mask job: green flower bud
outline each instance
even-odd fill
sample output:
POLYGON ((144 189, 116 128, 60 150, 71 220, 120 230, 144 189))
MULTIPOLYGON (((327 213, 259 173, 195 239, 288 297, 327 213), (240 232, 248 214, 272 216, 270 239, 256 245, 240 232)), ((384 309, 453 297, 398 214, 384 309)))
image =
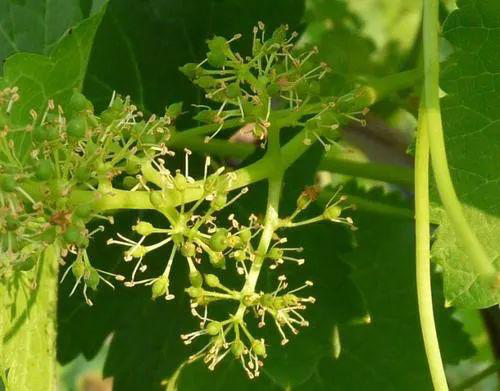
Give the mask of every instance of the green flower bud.
POLYGON ((225 258, 223 254, 221 253, 213 252, 215 253, 210 253, 209 258, 210 263, 215 267, 217 268, 224 269, 225 267, 225 258))
POLYGON ((80 182, 84 183, 88 181, 90 179, 91 175, 91 171, 89 167, 87 166, 79 166, 75 171, 74 177, 80 182))
POLYGON ((212 110, 204 110, 199 112, 193 117, 193 118, 198 121, 205 123, 214 123, 216 118, 216 112, 212 110))
POLYGON ((150 192, 150 196, 149 196, 151 204, 156 208, 160 209, 166 202, 166 201, 162 195, 161 192, 157 191, 152 191, 154 192, 150 192))
POLYGON ((133 230, 138 233, 138 234, 143 236, 147 236, 153 233, 155 229, 153 225, 151 223, 143 221, 139 221, 134 227, 133 225, 133 230))
POLYGON ((41 160, 36 163, 35 170, 34 169, 35 174, 35 178, 41 181, 44 181, 49 180, 53 178, 55 174, 55 170, 52 161, 48 160, 41 160))
POLYGON ((284 252, 282 249, 274 247, 269 250, 267 254, 267 257, 272 260, 278 260, 282 258, 284 254, 284 252))
POLYGON ((217 211, 223 209, 227 203, 227 195, 223 193, 218 193, 211 202, 210 205, 213 209, 217 211))
POLYGON ((195 270, 189 274, 189 279, 192 287, 199 288, 202 286, 203 282, 203 277, 201 273, 199 271, 195 270))
POLYGON ((215 288, 220 286, 220 281, 218 277, 216 275, 212 274, 206 274, 205 277, 205 281, 208 286, 212 288, 215 288))
POLYGON ((75 90, 71 96, 69 104, 72 110, 79 112, 93 108, 92 103, 81 93, 75 90))
POLYGON ((167 276, 163 275, 156 279, 152 285, 152 299, 154 300, 157 298, 166 294, 168 286, 169 286, 169 280, 167 276))
POLYGON ((231 83, 226 89, 226 91, 225 91, 228 98, 235 99, 240 96, 241 96, 241 90, 238 84, 236 83, 231 83))
POLYGON ((228 237, 229 233, 227 229, 223 228, 220 228, 216 230, 216 231, 212 236, 210 240, 210 247, 215 251, 216 251, 220 252, 225 250, 228 246, 228 237))
POLYGON ((228 44, 226 38, 219 36, 213 36, 215 37, 207 41, 208 48, 212 51, 217 51, 224 52, 228 46, 228 44))
POLYGON ((81 258, 78 258, 71 266, 71 270, 76 279, 83 277, 85 270, 85 265, 81 258))
POLYGON ((174 185, 180 192, 185 191, 188 185, 188 183, 186 177, 180 173, 176 173, 175 177, 174 178, 174 185))
POLYGON ((192 63, 188 63, 178 69, 190 79, 194 79, 197 75, 198 64, 192 63))
POLYGON ((216 68, 221 68, 225 65, 226 61, 226 57, 222 51, 211 51, 207 53, 207 60, 210 65, 216 68))
POLYGON ((93 204, 91 203, 85 203, 87 204, 82 204, 76 207, 74 211, 74 215, 78 217, 83 219, 87 219, 92 214, 93 210, 93 204))
POLYGON ((123 179, 123 180, 122 184, 125 189, 129 190, 131 189, 139 183, 138 179, 132 176, 125 176, 123 179))
POLYGON ((99 275, 96 269, 90 266, 89 266, 84 276, 85 283, 93 290, 96 290, 99 284, 100 280, 99 275))
POLYGON ((181 102, 177 102, 179 103, 174 103, 170 105, 166 108, 166 115, 171 118, 174 119, 176 119, 182 112, 183 103, 181 102))
POLYGON ((46 141, 47 139, 47 133, 44 127, 40 126, 36 126, 33 130, 32 133, 33 140, 40 143, 46 141))
POLYGON ((239 236, 242 242, 246 244, 250 242, 252 234, 251 230, 248 227, 242 226, 240 232, 239 231, 239 236))
POLYGON ((64 240, 69 244, 75 244, 79 243, 82 239, 81 229, 76 226, 72 225, 70 225, 66 230, 63 236, 64 240))
POLYGON ((87 121, 84 115, 79 115, 69 121, 67 125, 67 133, 70 138, 77 140, 84 138, 87 128, 87 121))
POLYGON ((266 348, 264 343, 263 340, 258 340, 256 339, 252 341, 252 349, 256 355, 263 357, 267 356, 266 355, 266 348))
POLYGON ((336 205, 332 205, 325 210, 323 214, 324 218, 328 220, 334 220, 339 218, 342 212, 342 208, 340 206, 336 205))
POLYGON ((197 299, 198 298, 202 297, 204 291, 202 288, 191 286, 193 287, 186 288, 185 290, 191 298, 197 299))
POLYGON ((222 325, 220 322, 216 321, 212 321, 208 323, 205 329, 209 335, 215 336, 219 334, 222 330, 222 325))
POLYGON ((189 258, 194 257, 196 254, 196 246, 191 242, 187 241, 183 243, 181 247, 181 253, 184 257, 189 258))
POLYGON ((233 252, 232 255, 236 260, 237 261, 242 262, 246 260, 247 259, 247 255, 246 255, 245 251, 239 250, 237 250, 233 252))
POLYGON ((55 241, 56 235, 56 231, 55 227, 52 226, 44 231, 40 236, 41 240, 45 243, 47 244, 51 244, 55 241))
POLYGON ((233 342, 231 346, 231 351, 235 358, 240 358, 242 354, 243 354, 245 350, 245 346, 242 341, 238 339, 233 342))
POLYGON ((194 83, 204 89, 215 87, 217 83, 217 80, 211 76, 202 76, 200 77, 194 81, 194 83))

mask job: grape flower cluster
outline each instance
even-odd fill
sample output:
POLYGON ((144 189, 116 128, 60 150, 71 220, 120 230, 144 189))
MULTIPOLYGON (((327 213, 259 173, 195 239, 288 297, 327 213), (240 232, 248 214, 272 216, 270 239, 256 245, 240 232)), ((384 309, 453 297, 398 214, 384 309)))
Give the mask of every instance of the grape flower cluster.
MULTIPOLYGON (((301 266, 305 261, 300 255, 302 248, 288 246, 283 230, 325 220, 354 227, 351 219, 345 216, 346 198, 336 194, 318 217, 300 219, 302 212, 316 200, 318 190, 314 187, 306 188, 298 199, 295 211, 290 215, 276 220, 270 228, 265 220, 252 214, 244 221, 233 214, 221 219, 220 212, 244 196, 248 188, 240 185, 238 173, 219 165, 213 170, 213 159, 206 157, 202 177, 197 180, 190 175, 190 149, 172 150, 169 141, 184 133, 176 128, 176 120, 184 111, 181 103, 170 104, 161 116, 152 115, 148 118, 127 98, 114 94, 107 108, 99 114, 95 113, 92 103, 76 90, 64 108, 50 99, 42 112, 31 111, 28 125, 13 125, 10 113, 20 94, 16 87, 0 90, 0 281, 20 281, 32 288, 29 271, 39 267, 39 260, 48 245, 58 246, 61 254, 60 264, 65 267, 62 280, 71 275, 75 279, 71 295, 81 286, 85 302, 92 305, 88 290, 96 290, 101 283, 114 287, 116 283, 131 287, 142 285, 150 286, 153 298, 175 299, 170 282, 177 262, 187 262, 190 284, 186 289, 190 302, 190 311, 199 322, 199 329, 180 336, 187 346, 200 337, 207 338, 201 349, 190 356, 189 361, 201 359, 212 369, 229 354, 239 361, 250 378, 258 377, 266 352, 266 341, 252 331, 250 318, 255 318, 258 329, 271 322, 277 330, 284 345, 302 327, 309 326, 303 312, 315 299, 304 293, 313 283, 309 280, 299 287, 289 287, 286 276, 280 275, 272 292, 255 290, 257 272, 264 265, 274 271, 286 262, 301 266), (92 236, 114 220, 106 211, 125 208, 157 210, 164 217, 165 225, 157 226, 146 220, 138 220, 131 228, 132 232, 111 237, 107 243, 123 249, 123 261, 132 265, 130 277, 94 267, 87 251, 92 236), (148 253, 168 248, 163 271, 153 276, 148 269, 148 253), (240 287, 228 286, 216 275, 219 269, 234 269, 244 282, 240 287), (222 302, 234 305, 235 311, 222 318, 210 309, 222 302), (86 227, 91 220, 102 220, 103 224, 91 232, 86 227), (268 246, 259 245, 266 230, 273 234, 268 246), (173 164, 175 152, 183 154, 182 169, 173 164), (202 272, 212 267, 213 273, 202 272)), ((252 56, 244 57, 232 50, 231 43, 241 38, 239 34, 230 39, 215 37, 208 41, 209 53, 201 63, 184 65, 180 70, 203 90, 210 105, 197 106, 200 110, 193 118, 207 125, 201 126, 207 144, 229 128, 248 133, 265 148, 270 134, 286 127, 303 128, 303 143, 309 145, 318 140, 326 149, 339 138, 339 126, 347 121, 360 121, 366 110, 355 103, 361 98, 358 91, 338 97, 323 97, 320 82, 332 71, 326 64, 315 61, 316 49, 297 49, 293 43, 296 33, 289 35, 286 26, 280 27, 266 39, 265 26, 260 23, 253 29, 252 56)))

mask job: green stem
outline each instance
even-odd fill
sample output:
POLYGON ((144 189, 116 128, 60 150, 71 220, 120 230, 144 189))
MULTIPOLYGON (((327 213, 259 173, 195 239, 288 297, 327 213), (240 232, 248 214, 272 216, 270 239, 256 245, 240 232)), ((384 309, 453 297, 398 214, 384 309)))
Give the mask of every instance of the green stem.
MULTIPOLYGON (((29 276, 33 278, 32 284, 17 290, 8 291, 6 286, 0 285, 0 336, 1 340, 0 361, 0 372, 8 370, 6 389, 10 391, 33 390, 55 391, 57 387, 56 334, 56 315, 58 279, 57 273, 59 261, 59 249, 53 244, 47 248, 34 269, 29 272, 23 272, 22 278, 29 276), (16 297, 10 296, 15 291, 16 297), (12 306, 16 307, 14 312, 12 306), (34 288, 33 292, 29 291, 34 288)), ((23 284, 29 282, 24 279, 23 284)))
POLYGON ((496 373, 500 375, 500 361, 496 362, 475 375, 466 380, 457 386, 452 388, 452 391, 464 391, 468 390, 475 385, 487 377, 496 373))
POLYGON ((432 165, 439 195, 452 225, 477 274, 483 277, 488 277, 494 274, 495 270, 486 252, 466 220, 461 204, 455 191, 449 170, 446 153, 442 124, 439 97, 439 55, 438 38, 439 20, 438 16, 439 0, 424 0, 424 24, 423 30, 425 79, 424 84, 424 105, 429 136, 432 165))
MULTIPOLYGON (((256 253, 257 254, 253 262, 242 290, 243 294, 250 294, 254 293, 258 278, 266 256, 274 232, 279 225, 279 205, 285 168, 282 163, 279 137, 280 127, 272 128, 269 131, 268 147, 266 154, 266 160, 274 162, 275 171, 268 179, 268 198, 264 223, 264 227, 256 253)), ((237 311, 236 316, 242 319, 247 306, 241 303, 237 311)))
POLYGON ((364 162, 334 157, 327 157, 320 163, 320 169, 326 170, 341 174, 355 176, 364 178, 377 180, 390 183, 398 184, 409 187, 414 185, 413 169, 408 167, 384 164, 372 162, 364 162))
POLYGON ((435 391, 446 391, 448 388, 440 351, 434 318, 432 296, 430 258, 430 229, 429 206, 429 144, 428 127, 426 115, 426 110, 422 108, 419 116, 415 160, 415 219, 416 241, 416 276, 418 303, 421 327, 427 359, 435 391))

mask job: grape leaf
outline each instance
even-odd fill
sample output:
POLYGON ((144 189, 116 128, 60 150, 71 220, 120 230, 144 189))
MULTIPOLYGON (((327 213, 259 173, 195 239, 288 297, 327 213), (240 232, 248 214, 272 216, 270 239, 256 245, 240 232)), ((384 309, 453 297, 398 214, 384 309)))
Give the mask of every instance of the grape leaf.
POLYGON ((96 12, 101 8, 103 1, 81 0, 50 0, 44 1, 32 0, 22 1, 0 0, 0 64, 10 55, 17 52, 25 52, 45 54, 49 54, 58 43, 61 36, 70 28, 96 12))
MULTIPOLYGON (((443 71, 441 85, 448 95, 442 101, 443 120, 448 159, 453 181, 459 197, 463 204, 465 215, 496 268, 500 271, 500 175, 500 146, 498 142, 500 133, 500 65, 498 51, 500 44, 500 3, 495 0, 466 0, 458 2, 459 8, 448 17, 443 28, 444 36, 455 48, 443 71)), ((443 268, 445 293, 447 300, 454 305, 477 308, 492 306, 500 302, 500 290, 481 282, 473 270, 448 218, 439 203, 438 194, 433 192, 433 213, 440 224, 433 247, 433 256, 443 268)))
MULTIPOLYGON (((55 341, 55 325, 54 321, 57 283, 54 266, 55 256, 57 260, 57 250, 51 245, 40 258, 38 267, 24 276, 24 280, 18 282, 24 289, 11 285, 0 284, 0 375, 5 377, 5 386, 7 390, 15 389, 19 390, 52 389, 55 382, 56 364, 53 359, 55 355, 55 345, 47 345, 45 341, 55 341), (36 290, 28 296, 27 290, 29 281, 37 285, 36 290)), ((2 384, 0 379, 0 390, 2 384)))
MULTIPOLYGON (((95 33, 105 11, 105 6, 100 12, 82 22, 67 32, 58 44, 51 52, 49 56, 32 53, 15 53, 4 62, 4 84, 18 87, 21 98, 13 107, 11 114, 12 122, 18 124, 25 124, 32 121, 29 113, 32 109, 42 113, 49 99, 53 99, 64 107, 74 88, 81 89, 87 66, 88 60, 94 39, 95 33)), ((20 156, 25 154, 30 144, 29 140, 30 134, 23 132, 19 136, 15 145, 20 156)))
POLYGON ((193 86, 191 82, 179 72, 178 68, 188 62, 201 62, 208 51, 205 40, 216 34, 231 38, 234 34, 241 33, 245 36, 235 44, 242 54, 247 53, 252 35, 252 27, 260 20, 265 23, 269 32, 281 24, 289 23, 291 29, 296 28, 303 14, 304 0, 260 0, 256 1, 232 0, 176 0, 172 1, 148 0, 139 2, 135 0, 115 0, 110 2, 109 9, 98 32, 95 46, 89 66, 89 71, 85 86, 85 92, 99 108, 103 108, 108 102, 113 90, 125 95, 130 95, 139 107, 155 112, 161 112, 167 103, 178 101, 193 103, 200 101, 200 90, 193 86))
MULTIPOLYGON (((370 324, 344 325, 339 328, 339 339, 336 356, 333 348, 329 357, 323 359, 316 372, 306 384, 296 389, 305 391, 336 390, 432 390, 419 324, 415 283, 414 232, 412 220, 397 219, 360 211, 353 216, 359 229, 356 233, 357 248, 341 257, 352 267, 351 277, 363 294, 370 316, 370 324)), ((448 363, 454 363, 473 354, 473 347, 457 321, 452 318, 453 311, 444 308, 438 275, 433 277, 434 293, 435 313, 444 361, 448 363)), ((375 196, 374 200, 379 200, 384 197, 370 191, 366 196, 375 196)))

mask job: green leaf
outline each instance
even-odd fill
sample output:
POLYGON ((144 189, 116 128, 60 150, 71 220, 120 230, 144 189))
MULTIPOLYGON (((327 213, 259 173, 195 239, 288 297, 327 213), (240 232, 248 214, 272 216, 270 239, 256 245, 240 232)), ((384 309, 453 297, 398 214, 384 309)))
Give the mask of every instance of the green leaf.
POLYGON ((57 294, 57 264, 59 260, 58 250, 53 246, 49 246, 38 262, 38 266, 34 270, 12 277, 17 279, 17 284, 26 284, 25 289, 31 289, 31 285, 37 286, 33 292, 27 292, 22 289, 16 289, 15 283, 8 286, 0 283, 0 390, 4 381, 6 390, 50 390, 55 389, 57 372, 55 357, 55 318, 57 294))
POLYGON ((159 0, 147 0, 139 2, 135 0, 115 0, 110 3, 109 8, 97 35, 97 43, 92 54, 85 86, 85 91, 98 108, 102 108, 108 103, 114 89, 121 94, 130 95, 136 104, 153 112, 162 112, 168 103, 183 101, 187 103, 194 103, 202 99, 200 90, 181 74, 178 68, 188 62, 201 62, 205 57, 208 50, 205 41, 215 34, 231 38, 234 34, 241 33, 245 36, 236 44, 242 53, 247 53, 252 35, 252 27, 261 19, 270 32, 279 25, 288 23, 291 29, 296 28, 302 16, 304 0, 260 0, 256 1, 234 0, 175 0, 166 2, 159 0))
MULTIPOLYGON (((500 184, 500 146, 499 142, 500 122, 500 60, 498 48, 500 44, 500 3, 495 0, 464 0, 459 3, 459 8, 450 15, 444 26, 444 37, 453 45, 454 51, 442 73, 442 87, 448 94, 442 101, 443 121, 448 159, 454 185, 464 208, 466 217, 496 267, 500 271, 500 184)), ((433 256, 444 269, 445 296, 450 304, 467 307, 480 308, 491 306, 500 303, 500 290, 480 281, 471 266, 464 251, 455 234, 449 220, 439 203, 439 196, 434 191, 433 198, 434 204, 433 213, 440 224, 433 247, 433 256)))
POLYGON ((61 36, 70 28, 100 9, 99 2, 102 6, 103 1, 82 0, 49 0, 45 1, 33 0, 22 1, 0 0, 0 63, 13 53, 24 52, 47 54, 56 46, 61 36))
MULTIPOLYGON (((17 53, 6 59, 4 66, 4 84, 18 87, 21 98, 13 107, 11 115, 14 124, 25 124, 32 121, 29 113, 32 109, 42 114, 49 99, 53 99, 64 107, 74 88, 81 89, 94 39, 95 33, 105 11, 105 6, 99 12, 68 31, 48 56, 34 53, 17 53)), ((30 135, 23 132, 16 141, 17 151, 21 157, 26 153, 30 135)))
MULTIPOLYGON (((341 257, 354 269, 350 275, 364 296, 369 314, 370 323, 343 326, 339 327, 339 334, 337 350, 338 357, 332 354, 322 360, 315 375, 302 387, 296 389, 301 391, 338 390, 428 390, 432 388, 420 330, 415 283, 414 230, 412 221, 363 212, 354 214, 353 218, 359 229, 356 233, 357 247, 351 252, 341 257)), ((453 310, 444 308, 442 295, 436 293, 434 298, 435 306, 435 313, 443 358, 446 363, 454 363, 473 354, 472 346, 460 324, 452 318, 453 310)), ((440 292, 440 282, 436 275, 433 282, 435 292, 440 292)))

